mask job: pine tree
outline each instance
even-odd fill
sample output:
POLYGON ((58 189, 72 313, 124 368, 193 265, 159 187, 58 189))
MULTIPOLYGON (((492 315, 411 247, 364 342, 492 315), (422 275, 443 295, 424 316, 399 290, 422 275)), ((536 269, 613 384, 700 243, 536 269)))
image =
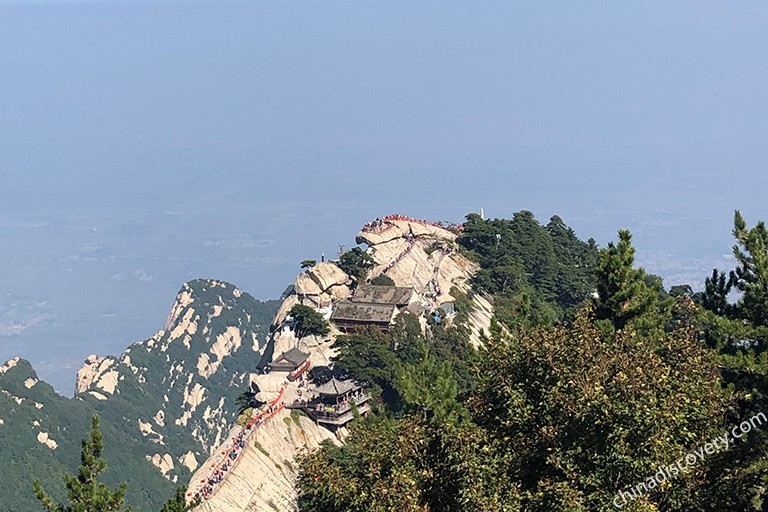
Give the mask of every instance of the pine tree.
MULTIPOLYGON (((768 410, 768 272, 768 230, 762 220, 749 229, 740 211, 735 211, 733 235, 737 241, 732 250, 738 266, 728 274, 715 270, 705 284, 705 291, 701 296, 701 303, 707 310, 700 315, 700 329, 707 343, 721 352, 721 366, 724 383, 736 398, 726 420, 733 424, 768 410), (735 303, 728 302, 728 294, 734 286, 742 294, 735 303)), ((765 510, 768 502, 768 466, 766 456, 768 452, 768 435, 763 429, 750 433, 749 438, 735 449, 727 452, 714 470, 708 476, 711 483, 703 499, 716 504, 719 511, 765 510), (739 468, 723 472, 722 468, 739 468)))
POLYGON ((289 313, 293 320, 294 328, 296 333, 299 338, 306 336, 315 335, 326 336, 330 331, 328 323, 320 313, 311 307, 300 304, 295 304, 289 313))
POLYGON ((650 327, 663 324, 663 319, 654 314, 659 312, 660 306, 669 306, 665 304, 660 304, 659 298, 663 293, 657 280, 647 280, 647 273, 642 269, 633 269, 635 250, 631 242, 631 233, 627 230, 619 230, 619 244, 609 243, 607 248, 600 251, 597 275, 597 292, 596 315, 599 320, 609 321, 616 330, 624 329, 631 322, 637 327, 650 327))
POLYGON ((238 416, 248 409, 253 408, 259 408, 266 403, 257 399, 257 395, 259 391, 247 390, 249 391, 245 391, 236 397, 235 402, 237 406, 237 414, 238 416))
POLYGON ((396 387, 406 405, 406 409, 419 414, 426 420, 433 420, 439 423, 446 422, 454 423, 467 416, 467 412, 461 404, 457 401, 458 387, 449 363, 445 361, 440 361, 430 353, 428 348, 424 342, 420 340, 417 345, 422 355, 420 361, 414 365, 403 365, 398 369, 396 387))
POLYGON ((737 241, 733 248, 733 252, 738 264, 735 270, 731 272, 730 277, 735 287, 743 294, 737 306, 742 317, 760 325, 768 324, 768 229, 763 221, 759 221, 754 228, 748 229, 741 213, 737 210, 734 215, 734 225, 733 234, 737 241))
POLYGON ((342 254, 339 259, 338 266, 346 273, 354 278, 357 284, 365 281, 370 271, 375 265, 373 258, 359 247, 355 247, 348 251, 342 254))
POLYGON ((714 268, 710 277, 705 278, 705 290, 701 297, 701 303, 704 308, 714 312, 716 315, 723 316, 732 311, 732 309, 728 301, 728 297, 733 285, 733 278, 727 278, 725 272, 718 271, 714 268))
MULTIPOLYGON (((47 512, 108 512, 117 511, 123 508, 127 486, 123 484, 113 491, 104 484, 98 481, 97 477, 107 469, 106 461, 102 458, 103 440, 99 424, 99 417, 95 414, 92 419, 90 432, 88 438, 82 442, 81 461, 77 476, 65 475, 64 479, 69 505, 57 503, 52 499, 36 479, 34 483, 34 493, 47 512)), ((130 508, 126 508, 124 512, 130 512, 130 508)))
POLYGON ((188 487, 178 487, 174 496, 167 502, 163 506, 160 512, 186 512, 190 511, 199 504, 199 500, 191 503, 187 504, 185 496, 188 487))
POLYGON ((377 329, 369 327, 351 335, 338 337, 333 345, 338 354, 332 359, 334 369, 338 377, 345 378, 352 378, 372 389, 374 395, 382 394, 386 401, 392 398, 394 393, 391 386, 395 379, 394 374, 397 358, 393 350, 391 339, 377 329))

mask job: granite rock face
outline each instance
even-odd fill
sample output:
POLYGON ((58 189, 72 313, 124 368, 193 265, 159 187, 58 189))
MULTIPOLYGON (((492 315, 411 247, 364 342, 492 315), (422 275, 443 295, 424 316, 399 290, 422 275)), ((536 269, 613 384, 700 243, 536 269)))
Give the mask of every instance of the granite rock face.
POLYGON ((234 417, 234 399, 249 382, 251 373, 255 372, 266 346, 267 330, 261 321, 258 302, 231 284, 215 280, 197 280, 183 285, 176 297, 163 329, 147 340, 133 344, 118 357, 104 357, 90 356, 77 374, 76 396, 85 400, 114 401, 114 407, 130 407, 137 433, 157 445, 144 457, 167 478, 176 481, 189 478, 189 454, 198 459, 204 459, 226 434, 234 417))
MULTIPOLYGON (((194 510, 202 512, 239 511, 291 511, 296 509, 296 497, 295 484, 297 467, 295 458, 304 451, 316 449, 322 441, 327 439, 337 444, 341 441, 328 430, 318 426, 305 415, 294 413, 292 417, 288 410, 284 410, 271 418, 255 431, 238 459, 236 464, 228 473, 226 481, 217 490, 213 498, 205 502, 194 510)), ((203 469, 193 476, 189 488, 207 476, 205 463, 203 469)))
POLYGON ((270 322, 278 306, 277 302, 261 303, 229 283, 213 280, 195 280, 183 285, 176 297, 163 329, 147 339, 133 344, 120 355, 90 355, 76 374, 74 398, 60 396, 47 384, 39 380, 27 361, 16 358, 0 365, 0 444, 12 454, 18 469, 0 483, 0 510, 33 510, 37 503, 28 488, 32 478, 40 478, 45 486, 54 489, 61 485, 60 475, 74 470, 81 439, 86 435, 90 416, 100 415, 108 455, 109 477, 128 482, 128 500, 136 512, 157 510, 173 491, 177 482, 185 482, 226 435, 236 416, 236 398, 248 385, 264 354, 270 322), (51 468, 43 473, 39 467, 51 468))
MULTIPOLYGON (((456 234, 435 224, 412 220, 390 220, 374 231, 364 229, 356 237, 357 243, 364 243, 368 245, 367 251, 377 263, 371 274, 371 278, 384 274, 393 280, 396 286, 412 287, 429 303, 436 305, 454 301, 449 291, 454 287, 464 293, 470 292, 471 287, 470 280, 479 268, 458 252, 456 245, 456 234)), ((474 309, 470 315, 471 319, 472 343, 479 347, 482 341, 482 332, 488 334, 493 313, 493 307, 489 300, 477 294, 473 294, 474 309)))
MULTIPOLYGON (((343 442, 347 430, 332 432, 295 411, 292 417, 284 410, 261 425, 254 433, 255 439, 249 442, 211 498, 194 510, 205 512, 266 512, 296 510, 296 456, 303 451, 316 449, 322 440, 329 439, 336 443, 343 442)), ((470 279, 479 268, 458 252, 454 233, 435 224, 420 221, 393 219, 385 223, 373 222, 356 236, 357 243, 367 245, 366 251, 375 261, 370 278, 384 274, 392 279, 396 286, 414 288, 416 300, 429 309, 455 301, 450 292, 454 288, 464 293, 471 291, 470 279)), ((326 337, 312 336, 298 338, 291 327, 289 312, 296 303, 311 306, 329 318, 335 302, 351 298, 354 281, 333 262, 322 262, 299 274, 271 324, 270 342, 272 347, 273 358, 294 347, 308 353, 313 366, 327 366, 335 353, 333 343, 340 333, 331 323, 331 332, 326 337)), ((268 374, 253 374, 250 381, 260 389, 259 398, 267 402, 274 400, 285 387, 285 401, 289 404, 296 395, 296 385, 287 381, 284 374, 272 372, 268 374)), ((472 294, 474 310, 468 315, 472 343, 479 346, 490 327, 493 307, 489 300, 477 294, 472 294)), ((225 440, 194 476, 189 485, 191 490, 205 478, 227 444, 225 440)), ((227 439, 236 435, 240 427, 233 427, 227 439)))

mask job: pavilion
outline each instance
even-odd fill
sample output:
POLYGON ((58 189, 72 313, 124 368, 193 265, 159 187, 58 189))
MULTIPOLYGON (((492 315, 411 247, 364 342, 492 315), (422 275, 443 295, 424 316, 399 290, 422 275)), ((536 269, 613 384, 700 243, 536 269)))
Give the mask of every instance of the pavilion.
POLYGON ((279 356, 273 360, 269 367, 270 371, 281 372, 287 372, 289 380, 293 381, 300 377, 310 366, 309 354, 302 351, 297 348, 292 348, 279 356))
POLYGON ((372 410, 369 402, 371 396, 363 387, 352 380, 339 380, 333 377, 330 381, 316 388, 317 397, 311 401, 307 408, 309 415, 318 423, 339 427, 344 426, 354 418, 353 406, 357 407, 358 414, 363 415, 372 410))

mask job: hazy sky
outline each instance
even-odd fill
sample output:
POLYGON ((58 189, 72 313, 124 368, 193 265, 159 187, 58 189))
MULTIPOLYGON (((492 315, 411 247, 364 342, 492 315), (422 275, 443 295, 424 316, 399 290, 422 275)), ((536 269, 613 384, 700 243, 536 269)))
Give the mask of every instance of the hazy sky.
POLYGON ((0 0, 0 359, 23 354, 61 391, 71 393, 74 373, 88 353, 115 353, 161 328, 179 285, 195 276, 227 279, 260 298, 275 298, 294 278, 300 259, 333 253, 340 242, 351 246, 358 227, 373 217, 393 212, 458 221, 481 206, 492 217, 530 208, 543 222, 557 212, 580 234, 606 244, 622 226, 634 230, 641 263, 671 283, 700 280, 715 265, 727 265, 732 209, 741 207, 750 222, 767 217, 768 164, 768 6, 763 2, 456 2, 452 1, 42 2, 0 0))

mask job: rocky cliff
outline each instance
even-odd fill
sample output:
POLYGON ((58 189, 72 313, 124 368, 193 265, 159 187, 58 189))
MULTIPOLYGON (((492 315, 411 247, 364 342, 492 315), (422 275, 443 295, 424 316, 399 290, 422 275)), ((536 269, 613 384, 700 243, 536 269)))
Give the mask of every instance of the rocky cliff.
MULTIPOLYGON (((195 509, 204 512, 252 512, 291 511, 296 509, 296 455, 305 450, 314 450, 322 439, 330 439, 338 444, 346 434, 344 429, 334 433, 295 410, 292 418, 285 411, 271 418, 256 430, 257 440, 246 444, 235 465, 214 492, 212 497, 195 509)), ((356 237, 357 243, 367 245, 366 251, 375 261, 370 278, 385 274, 398 286, 414 288, 421 304, 430 308, 454 301, 450 291, 471 292, 470 279, 478 268, 457 251, 455 233, 434 224, 399 217, 375 221, 367 225, 356 237)), ((333 341, 341 333, 332 326, 328 337, 309 336, 298 339, 287 319, 291 308, 298 303, 310 306, 329 316, 336 301, 348 298, 352 293, 353 279, 334 262, 322 262, 299 273, 271 324, 270 342, 274 356, 295 347, 309 354, 313 366, 327 366, 334 354, 333 341)), ((493 308, 487 298, 471 293, 473 308, 468 320, 473 344, 479 345, 489 331, 493 308)), ((285 402, 290 403, 297 390, 282 374, 253 375, 252 380, 261 390, 260 398, 269 402, 285 387, 285 402)), ((202 467, 189 484, 192 490, 207 478, 211 467, 226 448, 226 441, 202 467)), ((234 435, 240 427, 235 427, 229 436, 234 435)))
MULTIPOLYGON (((364 228, 356 237, 356 242, 368 245, 367 251, 377 263, 371 274, 372 278, 384 274, 392 279, 397 286, 413 287, 425 301, 440 304, 455 300, 450 294, 453 287, 466 294, 471 290, 470 279, 479 268, 456 250, 456 234, 437 225, 421 221, 396 219, 373 223, 373 227, 364 228)), ((491 303, 481 295, 472 293, 473 309, 469 326, 472 331, 472 342, 476 345, 481 345, 483 332, 488 334, 493 311, 491 303)))
POLYGON ((77 375, 76 396, 87 401, 107 402, 100 408, 118 407, 131 410, 135 434, 151 441, 154 446, 143 456, 175 483, 183 474, 183 481, 222 439, 234 418, 234 400, 248 385, 266 347, 265 317, 257 301, 231 284, 213 280, 197 280, 184 285, 178 294, 163 329, 147 340, 133 344, 118 357, 89 357, 77 375))
POLYGON ((186 482, 226 434, 235 418, 235 399, 248 385, 261 360, 266 347, 268 327, 277 307, 277 302, 262 303, 228 283, 212 280, 196 280, 183 285, 175 300, 163 329, 148 339, 135 343, 118 356, 89 356, 76 376, 75 397, 71 399, 59 395, 46 383, 40 381, 27 361, 15 358, 0 366, 0 445, 12 460, 13 469, 0 483, 0 512, 37 509, 30 487, 32 478, 39 478, 57 496, 62 496, 61 474, 73 472, 78 464, 80 441, 87 431, 90 416, 96 412, 101 416, 110 471, 104 477, 112 484, 128 482, 128 498, 135 512, 156 511, 172 493, 177 483, 186 482))
MULTIPOLYGON (((307 450, 315 450, 324 439, 339 444, 338 439, 328 430, 318 426, 304 414, 284 409, 255 431, 244 451, 228 474, 226 482, 217 489, 214 498, 205 502, 194 510, 201 512, 216 512, 224 510, 275 511, 294 511, 296 496, 294 488, 296 476, 296 457, 307 450)), ((204 468, 192 477, 190 487, 204 480, 208 476, 204 468)))
MULTIPOLYGON (((128 483, 128 501, 136 512, 155 512, 172 493, 176 485, 189 482, 192 487, 205 477, 205 471, 237 430, 230 427, 235 423, 236 397, 253 384, 259 387, 261 400, 273 400, 283 390, 289 404, 299 390, 285 383, 284 375, 263 374, 259 369, 269 357, 296 347, 309 353, 313 366, 330 365, 338 330, 332 329, 328 336, 297 337, 286 317, 293 305, 302 303, 330 316, 335 302, 349 298, 355 281, 334 262, 321 262, 298 275, 284 301, 262 303, 228 283, 212 280, 192 280, 180 289, 164 327, 146 340, 135 343, 118 356, 90 355, 76 375, 74 399, 60 396, 47 383, 40 381, 29 363, 17 357, 0 366, 0 447, 11 467, 0 483, 0 512, 37 509, 29 481, 38 477, 55 497, 63 497, 61 474, 71 473, 78 465, 80 442, 86 435, 91 414, 101 415, 109 470, 103 478, 110 485, 128 483)), ((292 510, 295 506, 296 456, 304 451, 316 449, 321 441, 342 442, 346 431, 331 432, 297 412, 280 411, 254 432, 226 480, 200 509, 205 512, 292 510)), ((454 233, 433 224, 402 218, 392 218, 366 226, 356 237, 375 261, 370 277, 386 274, 399 286, 414 288, 419 302, 428 309, 453 300, 451 290, 467 291, 476 267, 457 252, 454 233)), ((473 309, 468 318, 474 344, 481 344, 493 312, 491 304, 480 295, 472 295, 473 309)))

